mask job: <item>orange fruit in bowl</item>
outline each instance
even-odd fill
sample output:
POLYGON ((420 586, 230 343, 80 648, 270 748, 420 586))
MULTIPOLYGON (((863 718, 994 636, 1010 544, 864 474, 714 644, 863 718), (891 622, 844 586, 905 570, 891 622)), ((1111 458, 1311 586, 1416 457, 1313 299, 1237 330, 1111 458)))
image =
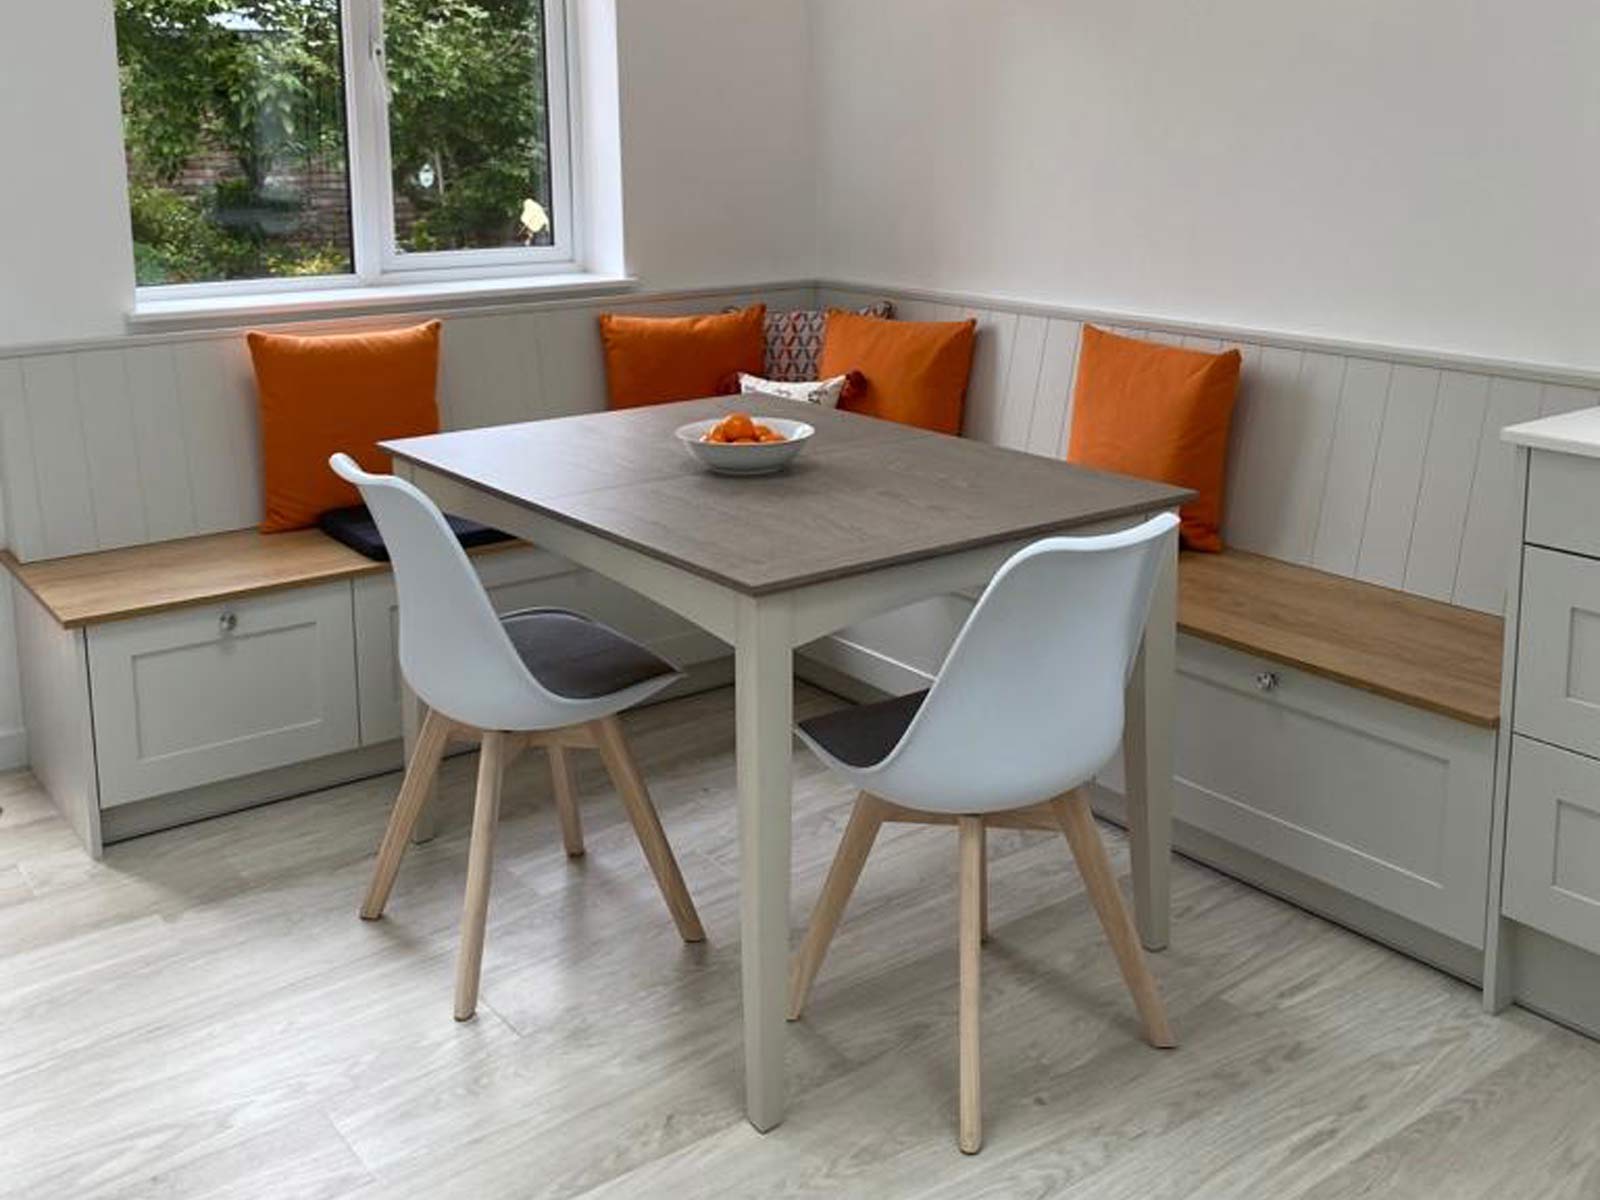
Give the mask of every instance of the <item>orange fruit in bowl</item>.
POLYGON ((718 425, 724 437, 733 441, 752 439, 757 436, 756 426, 749 414, 741 412, 734 412, 727 417, 718 425))
POLYGON ((714 425, 701 437, 704 442, 718 444, 756 444, 782 442, 789 440, 785 436, 767 425, 757 422, 747 413, 733 412, 714 425))

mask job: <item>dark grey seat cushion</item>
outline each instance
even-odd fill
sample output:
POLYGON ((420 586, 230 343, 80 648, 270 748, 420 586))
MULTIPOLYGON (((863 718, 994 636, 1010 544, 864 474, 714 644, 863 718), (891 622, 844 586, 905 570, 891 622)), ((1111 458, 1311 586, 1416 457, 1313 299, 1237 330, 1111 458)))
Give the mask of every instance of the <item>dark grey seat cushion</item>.
POLYGON ((820 746, 842 762, 857 768, 871 767, 881 762, 899 742, 929 692, 923 691, 871 704, 849 707, 801 722, 799 727, 820 746))
MULTIPOLYGON (((373 517, 364 504, 325 512, 319 519, 319 527, 329 536, 373 560, 387 562, 390 557, 373 517)), ((446 520, 459 542, 465 549, 512 540, 510 534, 468 519, 446 514, 446 520)))
POLYGON ((606 696, 647 681, 680 673, 671 663, 623 635, 582 615, 564 609, 543 608, 520 611, 502 617, 502 623, 520 657, 538 682, 549 691, 567 699, 590 699, 606 696))

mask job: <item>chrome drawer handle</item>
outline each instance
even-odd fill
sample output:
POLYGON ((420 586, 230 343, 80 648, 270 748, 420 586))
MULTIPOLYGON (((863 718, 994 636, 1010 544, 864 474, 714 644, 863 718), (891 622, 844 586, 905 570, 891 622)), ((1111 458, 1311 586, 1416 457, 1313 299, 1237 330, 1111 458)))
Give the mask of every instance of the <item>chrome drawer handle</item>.
POLYGON ((1262 692, 1272 692, 1278 687, 1280 680, 1276 672, 1264 671, 1256 674, 1255 679, 1255 686, 1262 692))
POLYGON ((224 611, 219 618, 219 627, 221 632, 225 634, 234 632, 238 623, 238 619, 236 613, 229 611, 224 611))

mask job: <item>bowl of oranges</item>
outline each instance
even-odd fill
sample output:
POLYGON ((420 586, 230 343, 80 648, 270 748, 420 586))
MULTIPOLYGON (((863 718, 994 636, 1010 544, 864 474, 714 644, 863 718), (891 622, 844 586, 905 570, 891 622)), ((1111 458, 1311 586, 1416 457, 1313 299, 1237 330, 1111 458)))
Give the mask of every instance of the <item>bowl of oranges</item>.
POLYGON ((721 418, 694 422, 679 428, 675 435, 692 456, 714 473, 734 475, 761 475, 782 471, 798 455, 815 429, 805 422, 783 418, 755 417, 743 412, 733 412, 721 418))

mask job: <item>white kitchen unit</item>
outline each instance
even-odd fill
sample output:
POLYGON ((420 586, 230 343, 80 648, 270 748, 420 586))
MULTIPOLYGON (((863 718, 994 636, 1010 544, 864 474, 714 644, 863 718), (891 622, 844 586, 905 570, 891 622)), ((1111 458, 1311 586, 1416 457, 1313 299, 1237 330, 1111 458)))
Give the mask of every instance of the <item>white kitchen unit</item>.
POLYGON ((1507 629, 1504 708, 1510 733, 1497 777, 1495 838, 1504 858, 1492 902, 1485 1001, 1494 1010, 1514 1001, 1600 1035, 1600 409, 1586 409, 1506 428, 1504 438, 1516 448, 1518 495, 1526 498, 1515 526, 1518 535, 1507 629))

